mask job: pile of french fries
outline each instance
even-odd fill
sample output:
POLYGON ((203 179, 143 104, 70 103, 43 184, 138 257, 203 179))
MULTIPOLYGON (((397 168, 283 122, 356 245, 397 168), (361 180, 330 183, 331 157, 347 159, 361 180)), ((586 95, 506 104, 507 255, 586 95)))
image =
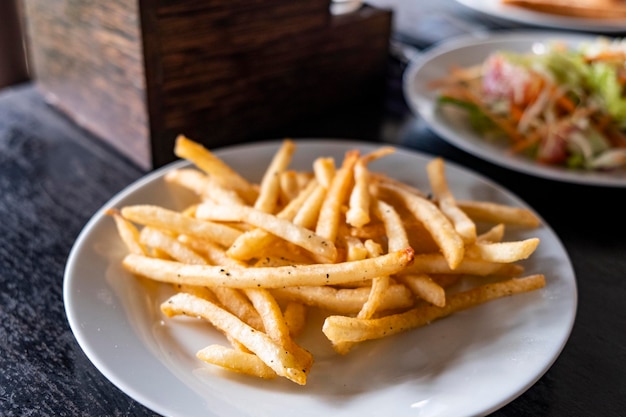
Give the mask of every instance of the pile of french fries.
POLYGON ((319 155, 307 172, 289 168, 297 143, 284 139, 258 182, 250 182, 202 145, 180 135, 176 141, 174 154, 191 162, 193 166, 167 172, 164 180, 192 191, 198 196, 197 202, 179 212, 155 205, 133 205, 108 210, 129 253, 123 259, 123 267, 134 275, 172 285, 175 293, 161 304, 161 310, 167 317, 186 316, 206 320, 225 335, 224 344, 207 346, 196 352, 199 360, 229 370, 266 379, 280 376, 304 386, 314 361, 312 354, 297 342, 312 308, 325 313, 322 331, 338 354, 346 354, 360 342, 386 337, 431 323, 435 320, 494 299, 545 287, 543 274, 523 276, 524 268, 518 261, 528 258, 540 244, 538 238, 510 241, 504 240, 506 226, 539 227, 540 221, 530 210, 484 201, 457 200, 449 188, 442 158, 433 158, 426 167, 431 190, 423 191, 368 168, 371 162, 395 152, 393 147, 382 147, 365 155, 356 150, 348 151, 341 162, 319 155), (476 285, 463 285, 469 277, 482 280, 476 285))

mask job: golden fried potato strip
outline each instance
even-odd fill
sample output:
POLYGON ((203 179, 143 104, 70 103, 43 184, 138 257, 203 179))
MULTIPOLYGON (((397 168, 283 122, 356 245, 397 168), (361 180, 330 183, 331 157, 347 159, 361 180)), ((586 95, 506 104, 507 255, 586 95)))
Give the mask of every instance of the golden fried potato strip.
POLYGON ((368 280, 377 276, 394 274, 404 269, 412 260, 414 255, 411 247, 407 249, 372 258, 357 261, 329 264, 296 265, 262 268, 242 268, 222 266, 202 265, 190 265, 178 262, 152 258, 145 256, 130 254, 125 257, 122 264, 129 272, 159 281, 164 282, 198 285, 211 287, 216 286, 221 286, 233 288, 277 288, 293 286, 312 286, 335 285, 351 282, 368 280))
POLYGON ((294 142, 290 140, 284 140, 282 144, 274 155, 261 180, 259 194, 254 204, 254 208, 263 212, 269 213, 273 213, 278 204, 281 189, 280 176, 288 167, 291 161, 291 157, 295 151, 296 147, 294 142))
MULTIPOLYGON (((290 287, 271 289, 272 293, 278 298, 292 301, 296 301, 306 305, 315 307, 330 311, 339 314, 357 314, 362 308, 364 303, 368 300, 371 290, 369 286, 353 288, 337 288, 329 286, 304 286, 302 287, 292 286, 290 287)), ((379 310, 391 310, 405 308, 412 306, 414 302, 411 291, 403 285, 391 284, 382 294, 382 298, 378 306, 379 310)))
POLYGON ((194 168, 184 168, 168 172, 164 177, 166 182, 179 185, 188 189, 197 194, 203 200, 211 200, 217 202, 233 204, 245 204, 245 202, 234 190, 226 188, 212 177, 194 168))
POLYGON ((395 152, 395 148, 391 147, 382 147, 359 158, 356 162, 353 168, 354 185, 349 196, 349 207, 346 216, 346 222, 355 227, 361 227, 370 222, 370 204, 371 198, 369 189, 370 181, 370 174, 368 168, 370 162, 395 152))
POLYGON ((176 138, 174 150, 175 155, 193 162, 196 166, 212 177, 216 179, 221 186, 232 189, 240 195, 246 202, 251 204, 255 202, 258 196, 258 190, 244 178, 209 150, 200 144, 190 140, 182 134, 176 138))
POLYGON ((119 210, 113 209, 108 209, 105 214, 112 216, 115 222, 118 233, 124 243, 131 254, 132 253, 142 255, 146 255, 147 253, 140 241, 140 232, 133 224, 122 216, 119 210))
POLYGON ((423 326, 454 313, 500 298, 512 295, 535 290, 545 286, 545 277, 541 274, 520 278, 516 278, 484 285, 451 295, 443 308, 428 304, 422 304, 404 312, 374 319, 367 320, 344 316, 331 316, 327 317, 323 326, 323 332, 333 344, 348 342, 361 342, 367 340, 381 338, 423 326))
POLYGON ((335 241, 341 217, 341 208, 349 193, 353 178, 353 168, 360 155, 357 151, 352 151, 346 153, 342 166, 334 176, 331 182, 324 201, 320 210, 316 231, 317 234, 331 241, 335 241))
POLYGON ((230 246, 240 235, 241 231, 226 225, 192 218, 178 212, 153 205, 134 205, 132 206, 126 206, 121 209, 122 216, 132 222, 144 225, 171 231, 177 233, 190 235, 210 240, 218 243, 223 246, 230 246))
POLYGON ((203 361, 214 365, 222 367, 231 371, 264 379, 272 379, 277 376, 276 372, 262 361, 256 354, 245 352, 220 345, 215 344, 206 347, 197 352, 196 356, 203 361))
POLYGON ((493 223, 500 223, 523 226, 532 228, 537 227, 541 224, 541 220, 531 211, 527 209, 505 205, 493 202, 468 200, 457 200, 457 205, 469 216, 476 221, 483 221, 493 223))
POLYGON ((473 257, 485 260, 490 262, 505 263, 510 264, 528 258, 536 249, 540 241, 538 238, 531 238, 519 241, 505 242, 487 243, 479 242, 469 247, 466 252, 468 257, 473 257))

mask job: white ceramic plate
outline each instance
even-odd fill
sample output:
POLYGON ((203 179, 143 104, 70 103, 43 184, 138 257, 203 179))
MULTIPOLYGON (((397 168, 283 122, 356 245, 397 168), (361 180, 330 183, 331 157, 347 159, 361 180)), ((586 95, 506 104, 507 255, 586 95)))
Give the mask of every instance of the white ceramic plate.
POLYGON ((484 61, 488 55, 497 50, 505 50, 519 52, 541 51, 541 46, 557 39, 573 46, 585 41, 594 40, 594 36, 578 34, 566 34, 550 32, 499 32, 481 36, 463 36, 450 39, 426 51, 411 62, 405 72, 403 80, 404 93, 409 106, 426 121, 431 129, 446 141, 469 153, 498 165, 527 174, 565 182, 610 187, 626 187, 626 170, 612 173, 576 171, 554 166, 540 165, 522 155, 511 155, 506 144, 486 141, 472 129, 462 112, 455 112, 449 105, 444 113, 437 103, 438 97, 436 90, 430 87, 433 80, 441 78, 454 66, 464 67, 478 64, 484 61))
POLYGON ((459 3, 478 12, 494 17, 510 21, 529 25, 549 28, 575 30, 603 33, 626 33, 626 19, 599 19, 569 16, 548 13, 502 4, 500 0, 455 0, 459 3))
MULTIPOLYGON (((577 291, 573 269, 564 247, 547 224, 535 230, 510 229, 510 239, 536 235, 541 239, 540 248, 525 264, 528 273, 545 273, 548 286, 538 291, 499 300, 436 322, 429 326, 386 339, 364 343, 344 358, 335 354, 320 330, 321 322, 310 326, 300 342, 313 353, 316 360, 306 386, 299 386, 282 378, 266 381, 218 372, 195 359, 196 351, 211 343, 224 343, 223 337, 207 325, 165 319, 157 308, 169 293, 168 287, 142 281, 129 275, 119 266, 125 250, 119 239, 112 219, 104 214, 104 209, 139 203, 153 203, 180 210, 193 200, 189 193, 166 184, 162 178, 167 171, 184 166, 186 162, 177 162, 154 172, 123 190, 94 215, 79 236, 68 259, 64 283, 64 299, 69 323, 82 349, 104 376, 130 396, 154 411, 169 416, 273 416, 410 416, 455 417, 483 415, 502 407, 533 385, 553 363, 566 343, 573 325, 577 303, 577 291)), ((449 162, 446 172, 452 189, 458 197, 484 199, 521 206, 526 204, 492 182, 449 162)), ((225 148, 216 153, 251 180, 258 181, 280 141, 225 148)), ((371 168, 427 189, 425 166, 430 158, 412 151, 398 150, 397 154, 372 163, 371 168)), ((347 149, 372 150, 374 145, 350 141, 300 140, 292 167, 308 169, 316 155, 334 156, 339 162, 347 149)))

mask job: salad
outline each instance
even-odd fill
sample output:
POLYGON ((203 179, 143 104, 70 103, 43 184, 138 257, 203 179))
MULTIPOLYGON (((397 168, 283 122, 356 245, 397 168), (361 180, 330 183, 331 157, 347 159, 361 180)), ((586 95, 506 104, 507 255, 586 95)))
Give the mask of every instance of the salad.
POLYGON ((495 51, 480 64, 472 67, 452 69, 449 75, 437 81, 433 87, 438 89, 438 104, 443 107, 454 106, 466 112, 473 128, 488 140, 507 141, 511 152, 524 154, 540 163, 593 171, 626 169, 626 40, 600 38, 573 49, 562 43, 547 44, 543 53, 516 53, 508 51, 495 51))

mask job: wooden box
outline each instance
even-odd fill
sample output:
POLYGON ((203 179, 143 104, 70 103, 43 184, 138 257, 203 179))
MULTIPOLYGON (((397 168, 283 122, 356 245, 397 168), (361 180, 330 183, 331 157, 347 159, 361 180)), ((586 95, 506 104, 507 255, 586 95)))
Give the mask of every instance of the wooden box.
POLYGON ((329 12, 330 0, 113 0, 103 2, 89 0, 22 0, 32 77, 46 98, 79 124, 117 147, 145 169, 155 168, 176 159, 172 151, 175 137, 181 133, 212 147, 260 139, 265 132, 327 110, 382 86, 391 27, 391 11, 365 6, 355 13, 334 16, 329 12))

